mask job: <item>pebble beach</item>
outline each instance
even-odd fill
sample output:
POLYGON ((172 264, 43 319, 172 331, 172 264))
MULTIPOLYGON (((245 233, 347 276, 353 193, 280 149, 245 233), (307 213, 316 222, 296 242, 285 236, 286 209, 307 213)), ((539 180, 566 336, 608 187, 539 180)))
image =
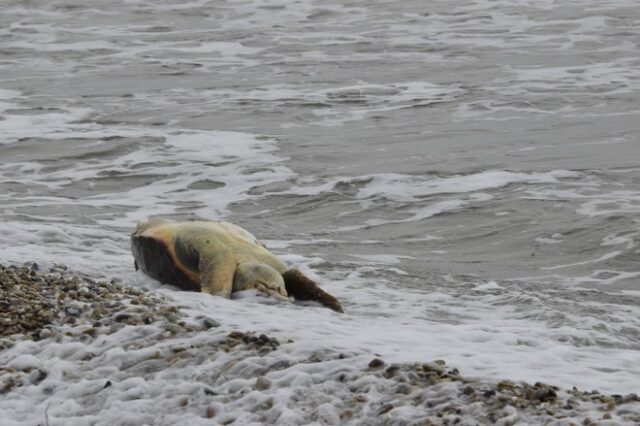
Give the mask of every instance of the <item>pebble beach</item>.
POLYGON ((294 342, 281 332, 277 337, 226 326, 224 316, 194 316, 163 294, 124 283, 88 279, 59 266, 43 271, 36 263, 25 266, 0 265, 0 413, 4 425, 97 425, 244 424, 463 425, 634 425, 640 424, 640 400, 637 394, 604 394, 597 390, 563 389, 549 384, 469 377, 445 360, 418 360, 408 363, 391 363, 373 353, 345 353, 331 349, 314 351, 305 356, 287 350, 294 342))

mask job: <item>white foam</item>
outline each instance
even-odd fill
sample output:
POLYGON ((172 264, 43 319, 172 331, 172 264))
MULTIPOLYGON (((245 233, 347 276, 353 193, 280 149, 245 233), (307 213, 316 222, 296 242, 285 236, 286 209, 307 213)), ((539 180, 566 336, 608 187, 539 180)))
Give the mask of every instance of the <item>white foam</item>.
POLYGON ((465 175, 454 175, 445 177, 389 173, 366 175, 354 177, 340 177, 315 185, 304 184, 292 188, 287 192, 298 195, 306 195, 327 192, 334 189, 338 184, 367 182, 357 191, 357 198, 364 199, 381 196, 397 202, 415 201, 421 197, 440 194, 453 194, 470 193, 501 188, 511 184, 525 183, 533 184, 557 183, 562 179, 574 179, 581 176, 579 172, 560 170, 541 173, 526 173, 501 170, 489 170, 465 175))
POLYGON ((557 233, 555 233, 549 236, 539 237, 535 237, 535 241, 542 244, 549 244, 551 245, 560 244, 564 242, 561 238, 563 234, 557 233))
POLYGON ((499 290, 504 288, 494 281, 490 281, 485 283, 481 283, 477 285, 473 288, 474 291, 478 291, 482 292, 486 291, 499 290))
POLYGON ((444 177, 388 173, 348 177, 338 177, 321 182, 299 179, 296 185, 286 191, 288 194, 309 195, 336 192, 341 184, 353 184, 359 187, 354 199, 359 201, 361 208, 366 209, 372 205, 372 201, 382 198, 399 203, 410 203, 412 207, 402 210, 410 215, 400 219, 387 219, 371 218, 361 221, 361 224, 339 226, 338 232, 351 231, 394 223, 418 222, 440 214, 458 210, 471 204, 487 202, 493 198, 492 194, 482 191, 490 191, 514 184, 525 184, 532 188, 538 185, 554 184, 567 180, 571 182, 582 175, 578 172, 559 170, 541 173, 527 173, 498 170, 490 170, 466 175, 455 175, 444 177), (454 194, 460 195, 449 199, 439 200, 434 196, 449 196, 454 194), (429 202, 433 199, 439 201, 429 202))
POLYGON ((370 262, 380 264, 400 264, 402 259, 414 259, 409 256, 382 254, 372 255, 352 254, 351 256, 370 262))

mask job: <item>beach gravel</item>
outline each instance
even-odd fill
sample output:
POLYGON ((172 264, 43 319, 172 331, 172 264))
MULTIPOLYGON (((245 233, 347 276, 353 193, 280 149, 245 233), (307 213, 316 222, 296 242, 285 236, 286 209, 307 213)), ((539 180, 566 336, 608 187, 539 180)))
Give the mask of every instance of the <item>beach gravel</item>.
POLYGON ((560 388, 547 384, 468 378, 442 360, 394 364, 371 354, 337 352, 329 349, 311 353, 288 350, 296 343, 284 336, 277 338, 264 333, 226 328, 224 318, 192 316, 158 293, 113 282, 100 282, 70 274, 62 266, 43 273, 35 263, 27 266, 0 266, 0 415, 10 424, 105 424, 245 424, 252 423, 277 424, 432 425, 640 425, 640 400, 636 394, 606 395, 599 392, 560 388))

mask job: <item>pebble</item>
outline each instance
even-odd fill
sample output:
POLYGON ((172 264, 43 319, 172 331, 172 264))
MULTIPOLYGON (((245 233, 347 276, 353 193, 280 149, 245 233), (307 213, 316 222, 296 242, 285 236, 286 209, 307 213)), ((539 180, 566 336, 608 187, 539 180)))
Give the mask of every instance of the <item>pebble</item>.
POLYGON ((184 331, 184 328, 183 328, 176 324, 168 322, 166 322, 163 326, 163 327, 166 331, 175 335, 175 334, 179 334, 184 331))
POLYGON ((395 390, 394 393, 399 394, 403 394, 407 395, 411 393, 411 387, 408 385, 404 383, 402 383, 398 385, 395 390))
POLYGON ((76 307, 70 306, 65 309, 66 313, 72 316, 77 317, 81 315, 82 313, 82 309, 76 307))
POLYGON ((432 362, 434 363, 426 363, 422 364, 422 369, 426 372, 434 372, 440 374, 445 373, 444 362, 440 360, 437 361, 432 362))
POLYGON ((396 375, 400 369, 401 368, 397 365, 391 365, 385 370, 384 374, 383 374, 386 379, 390 378, 396 375))
POLYGON ((254 386, 255 391, 256 390, 264 390, 268 389, 271 385, 271 384, 270 380, 269 380, 263 376, 261 376, 256 379, 254 386))
POLYGON ((47 378, 48 374, 45 370, 39 369, 32 371, 29 376, 29 380, 31 384, 36 385, 37 385, 45 379, 47 378))
POLYGON ((220 323, 208 317, 204 317, 201 321, 201 323, 203 330, 210 330, 208 329, 220 327, 220 323))
POLYGON ((475 393, 475 390, 470 386, 466 386, 463 390, 463 394, 467 395, 471 395, 475 393))
POLYGON ((232 331, 234 332, 229 333, 228 338, 233 339, 241 339, 243 336, 244 338, 245 333, 237 331, 232 331))
POLYGON ((368 367, 371 369, 376 369, 381 367, 385 365, 384 361, 378 358, 375 358, 369 362, 368 367))
POLYGON ((216 413, 216 411, 212 406, 208 406, 206 410, 205 417, 207 418, 211 418, 215 417, 216 413))
POLYGON ((390 411, 394 408, 396 408, 391 404, 384 404, 378 411, 378 416, 382 415, 390 411))
POLYGON ((43 329, 39 331, 39 338, 41 339, 45 339, 50 337, 54 334, 50 329, 46 328, 43 329))
POLYGON ((340 418, 343 419, 349 419, 353 417, 354 415, 353 411, 351 410, 345 410, 340 414, 340 418))
POLYGON ((119 313, 121 314, 117 314, 114 318, 114 321, 119 322, 126 322, 132 318, 132 315, 125 313, 119 313))

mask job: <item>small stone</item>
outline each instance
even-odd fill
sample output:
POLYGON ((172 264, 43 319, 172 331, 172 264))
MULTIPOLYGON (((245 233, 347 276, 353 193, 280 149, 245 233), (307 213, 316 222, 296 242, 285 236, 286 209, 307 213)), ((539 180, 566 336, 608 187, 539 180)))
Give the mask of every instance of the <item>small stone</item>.
POLYGON ((83 334, 87 335, 91 337, 95 337, 97 334, 97 329, 93 327, 90 328, 83 331, 83 334))
POLYGON ((404 383, 400 384, 396 387, 395 392, 397 394, 403 394, 407 395, 411 393, 411 387, 407 384, 404 383))
POLYGON ((270 371, 271 370, 280 370, 288 368, 292 365, 291 361, 284 359, 286 360, 281 360, 274 363, 269 366, 270 371))
POLYGON ((368 400, 366 396, 362 394, 356 394, 352 399, 352 403, 363 403, 368 401, 366 400, 368 400))
POLYGON ((36 385, 43 381, 48 375, 49 374, 45 371, 40 369, 31 372, 30 376, 29 374, 29 380, 31 384, 36 385))
POLYGON ((211 418, 215 417, 216 413, 216 411, 212 406, 208 406, 206 410, 205 417, 207 418, 211 418))
POLYGON ((45 339, 50 337, 54 334, 51 329, 46 328, 39 331, 39 338, 41 339, 45 339))
POLYGON ((553 389, 549 388, 541 388, 534 393, 534 398, 543 402, 552 401, 556 399, 557 395, 553 389))
POLYGON ((255 336, 246 334, 242 339, 243 342, 247 344, 251 343, 255 343, 259 339, 255 336))
POLYGON ((496 395, 496 392, 493 390, 487 390, 483 392, 483 397, 488 398, 492 397, 496 395))
POLYGON ((108 330, 107 334, 113 334, 119 331, 125 327, 125 324, 119 323, 114 323, 112 324, 111 324, 108 330))
POLYGON ((76 317, 80 316, 83 310, 77 307, 71 306, 66 308, 65 307, 65 312, 69 315, 76 317))
POLYGON ((240 339, 246 334, 238 331, 232 331, 234 332, 229 333, 228 338, 233 339, 240 339))
POLYGON ((265 354, 270 352, 272 352, 270 351, 274 349, 268 346, 263 346, 257 351, 261 354, 265 354))
POLYGON ((463 394, 467 395, 471 395, 475 393, 475 390, 470 386, 466 386, 463 390, 463 394))
POLYGON ((369 362, 368 367, 371 369, 376 369, 381 367, 385 365, 384 361, 378 358, 375 358, 369 362))
POLYGON ((604 419, 602 420, 608 420, 612 419, 612 415, 609 413, 605 413, 602 418, 604 419))
POLYGON ((271 385, 271 384, 270 380, 269 380, 263 376, 261 376, 256 379, 254 386, 255 391, 256 390, 264 390, 268 389, 271 385))
POLYGON ((206 317, 202 319, 201 323, 203 330, 208 330, 212 328, 219 327, 220 323, 208 317, 206 317))
POLYGON ((391 404, 384 404, 378 411, 378 416, 382 415, 392 410, 395 407, 391 404))
POLYGON ((442 374, 446 371, 445 370, 441 363, 435 362, 431 363, 424 363, 422 366, 423 371, 428 372, 434 372, 438 374, 442 374))
POLYGON ((343 419, 348 419, 352 418, 354 414, 353 411, 349 410, 345 410, 340 414, 340 418, 343 419))
POLYGON ((176 324, 168 323, 164 325, 164 329, 169 332, 173 334, 178 334, 184 331, 184 329, 176 324))
POLYGON ((126 322, 132 318, 132 315, 125 313, 120 313, 115 316, 114 319, 115 322, 126 322))
POLYGON ((270 397, 262 403, 257 406, 257 409, 262 410, 267 410, 271 409, 274 405, 275 404, 275 400, 271 397, 270 397))
POLYGON ((500 390, 513 389, 515 383, 508 381, 504 380, 506 381, 501 381, 497 384, 497 388, 500 390))
POLYGON ((181 407, 185 407, 187 406, 189 401, 188 398, 182 398, 178 401, 178 405, 181 407))
POLYGON ((112 382, 111 381, 107 381, 104 386, 103 389, 112 386, 112 382))
POLYGON ((384 375, 384 377, 388 379, 391 378, 396 375, 400 368, 398 365, 390 365, 385 371, 383 375, 384 375))

